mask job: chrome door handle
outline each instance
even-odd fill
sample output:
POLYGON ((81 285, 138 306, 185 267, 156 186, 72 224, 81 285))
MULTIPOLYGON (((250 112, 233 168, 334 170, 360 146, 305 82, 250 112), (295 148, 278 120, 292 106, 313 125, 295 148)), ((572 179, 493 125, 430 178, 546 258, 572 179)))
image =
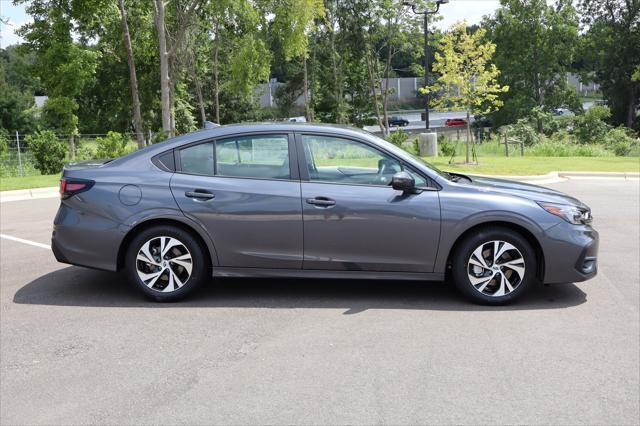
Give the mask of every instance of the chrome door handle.
POLYGON ((185 196, 191 198, 203 200, 209 200, 215 198, 214 194, 207 191, 195 190, 197 191, 189 191, 185 192, 185 196))
POLYGON ((330 207, 335 205, 336 204, 335 200, 330 199, 325 197, 318 197, 314 198, 309 198, 305 201, 309 204, 321 207, 330 207))

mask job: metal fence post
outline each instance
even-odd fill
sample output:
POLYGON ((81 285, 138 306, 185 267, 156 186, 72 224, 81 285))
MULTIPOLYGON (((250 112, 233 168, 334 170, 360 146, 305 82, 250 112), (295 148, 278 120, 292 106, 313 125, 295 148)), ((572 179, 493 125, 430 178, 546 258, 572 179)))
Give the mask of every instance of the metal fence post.
POLYGON ((23 176, 24 174, 21 158, 20 146, 19 133, 20 132, 16 131, 17 152, 18 155, 19 169, 20 176, 23 176))

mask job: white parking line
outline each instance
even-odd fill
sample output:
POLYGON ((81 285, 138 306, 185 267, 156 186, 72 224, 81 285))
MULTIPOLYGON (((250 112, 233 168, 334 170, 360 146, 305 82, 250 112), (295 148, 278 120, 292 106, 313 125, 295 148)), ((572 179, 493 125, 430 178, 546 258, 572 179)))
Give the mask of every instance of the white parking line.
POLYGON ((0 234, 0 238, 1 238, 33 246, 49 250, 52 248, 48 245, 36 242, 15 237, 4 234, 0 234))

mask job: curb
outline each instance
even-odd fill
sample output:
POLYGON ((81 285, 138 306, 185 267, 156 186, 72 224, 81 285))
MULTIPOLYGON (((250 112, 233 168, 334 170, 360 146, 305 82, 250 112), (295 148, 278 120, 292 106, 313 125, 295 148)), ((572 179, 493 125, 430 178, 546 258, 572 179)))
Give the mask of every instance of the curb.
POLYGON ((44 188, 38 188, 17 190, 7 191, 0 191, 0 203, 25 200, 35 199, 54 198, 59 197, 59 187, 46 187, 44 188))
MULTIPOLYGON (((537 184, 541 185, 562 182, 572 179, 578 180, 585 179, 608 180, 640 180, 640 173, 636 172, 582 172, 560 171, 558 172, 551 172, 544 175, 522 176, 500 175, 489 175, 475 174, 475 176, 510 180, 526 183, 537 184)), ((0 203, 34 199, 55 198, 59 197, 59 187, 47 187, 45 188, 38 188, 7 191, 0 191, 0 203)))

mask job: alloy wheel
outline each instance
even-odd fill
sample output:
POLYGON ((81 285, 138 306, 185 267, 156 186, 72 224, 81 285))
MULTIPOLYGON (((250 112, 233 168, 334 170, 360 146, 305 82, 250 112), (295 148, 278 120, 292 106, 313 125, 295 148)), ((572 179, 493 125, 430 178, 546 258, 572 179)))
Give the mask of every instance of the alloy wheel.
POLYGON ((513 245, 504 241, 493 240, 482 244, 475 249, 472 253, 467 264, 467 272, 469 280, 475 290, 487 296, 496 297, 504 296, 514 291, 523 281, 525 274, 525 261, 523 256, 520 251, 513 245))
POLYGON ((136 268, 138 276, 143 283, 151 289, 161 292, 171 292, 179 289, 186 284, 190 277, 193 269, 193 261, 192 256, 185 244, 175 238, 166 236, 159 236, 151 239, 144 243, 138 252, 136 259, 136 268))

